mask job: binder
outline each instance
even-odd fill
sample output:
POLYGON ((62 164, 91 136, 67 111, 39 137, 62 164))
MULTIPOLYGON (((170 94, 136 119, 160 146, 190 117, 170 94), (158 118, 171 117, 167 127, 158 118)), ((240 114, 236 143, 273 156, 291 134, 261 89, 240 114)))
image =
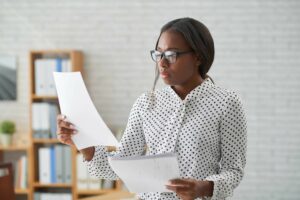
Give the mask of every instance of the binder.
POLYGON ((57 182, 56 177, 56 155, 54 146, 51 146, 50 149, 50 167, 51 165, 50 169, 51 183, 55 183, 57 182))
POLYGON ((71 148, 68 146, 63 146, 63 150, 64 158, 63 163, 64 161, 64 172, 63 177, 64 183, 71 183, 72 178, 71 175, 72 171, 71 166, 71 148))
POLYGON ((38 151, 39 155, 39 168, 38 166, 39 174, 39 182, 42 183, 51 183, 50 170, 50 148, 44 147, 40 147, 38 151))
POLYGON ((55 161, 56 167, 56 179, 57 183, 63 183, 63 146, 61 145, 55 145, 54 147, 55 151, 56 163, 55 161))
POLYGON ((76 158, 77 172, 77 188, 80 189, 88 189, 88 171, 86 166, 83 162, 83 155, 81 154, 77 154, 76 158))

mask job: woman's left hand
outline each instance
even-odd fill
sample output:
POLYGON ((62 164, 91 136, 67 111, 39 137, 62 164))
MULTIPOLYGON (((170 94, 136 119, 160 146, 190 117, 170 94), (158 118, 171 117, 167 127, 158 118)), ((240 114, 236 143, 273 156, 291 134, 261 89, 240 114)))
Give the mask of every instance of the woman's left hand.
POLYGON ((167 185, 166 183, 166 188, 174 192, 183 200, 193 200, 199 197, 207 197, 212 196, 213 192, 213 182, 211 181, 204 181, 193 179, 171 179, 167 185))

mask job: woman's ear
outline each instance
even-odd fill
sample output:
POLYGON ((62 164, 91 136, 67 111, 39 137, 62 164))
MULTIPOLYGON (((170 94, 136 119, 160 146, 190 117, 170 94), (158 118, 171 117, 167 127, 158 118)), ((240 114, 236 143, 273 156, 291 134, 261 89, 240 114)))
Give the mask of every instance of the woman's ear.
POLYGON ((201 65, 202 61, 201 56, 200 55, 196 55, 196 65, 199 66, 201 65))

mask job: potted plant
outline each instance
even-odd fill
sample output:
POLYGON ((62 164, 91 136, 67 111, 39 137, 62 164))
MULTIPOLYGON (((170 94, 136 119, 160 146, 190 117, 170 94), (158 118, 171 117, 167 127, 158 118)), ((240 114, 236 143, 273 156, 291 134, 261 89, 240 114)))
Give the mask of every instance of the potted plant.
POLYGON ((0 129, 1 143, 3 146, 7 146, 6 147, 11 145, 12 143, 12 136, 15 131, 15 123, 11 121, 5 120, 7 121, 3 121, 0 125, 0 129))

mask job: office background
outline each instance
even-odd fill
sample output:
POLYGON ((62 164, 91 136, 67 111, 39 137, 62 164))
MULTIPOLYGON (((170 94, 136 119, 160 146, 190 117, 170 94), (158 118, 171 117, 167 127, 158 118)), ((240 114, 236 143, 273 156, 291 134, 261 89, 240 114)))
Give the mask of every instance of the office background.
MULTIPOLYGON (((142 93, 151 89, 154 78, 154 64, 151 60, 149 50, 153 49, 161 26, 172 19, 187 16, 195 18, 206 24, 214 37, 216 53, 215 61, 209 74, 218 85, 234 90, 241 96, 247 113, 248 125, 248 147, 246 173, 241 185, 235 190, 233 199, 264 199, 268 200, 299 199, 300 193, 300 91, 300 36, 300 0, 269 0, 261 1, 231 0, 227 1, 213 0, 206 1, 200 0, 141 1, 137 0, 127 1, 115 0, 111 1, 85 0, 44 1, 32 0, 18 1, 0 0, 0 54, 17 56, 17 101, 0 101, 0 120, 11 119, 17 123, 18 134, 26 134, 29 130, 29 81, 28 52, 33 49, 75 49, 82 50, 84 54, 84 77, 91 96, 99 112, 111 128, 124 128, 130 109, 135 99, 142 93)), ((158 87, 164 87, 161 81, 158 87)))

